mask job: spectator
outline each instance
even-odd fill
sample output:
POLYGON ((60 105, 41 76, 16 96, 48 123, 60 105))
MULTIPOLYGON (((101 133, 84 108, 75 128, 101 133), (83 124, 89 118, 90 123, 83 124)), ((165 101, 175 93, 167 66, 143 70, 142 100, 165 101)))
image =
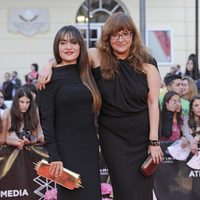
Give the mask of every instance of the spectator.
POLYGON ((190 54, 187 61, 186 65, 185 74, 183 75, 191 77, 192 79, 197 80, 199 77, 199 70, 197 65, 196 56, 195 54, 190 54))
MULTIPOLYGON (((182 77, 178 75, 172 75, 168 77, 167 77, 165 81, 166 86, 167 90, 167 91, 171 91, 171 90, 176 92, 177 93, 181 96, 181 101, 182 113, 184 116, 189 114, 189 101, 186 100, 182 98, 183 92, 183 84, 182 77)), ((159 101, 160 107, 162 110, 163 99, 165 94, 164 92, 159 95, 159 101)))
POLYGON ((162 138, 160 138, 164 141, 174 141, 181 138, 181 129, 183 120, 181 116, 181 98, 179 94, 174 91, 168 91, 165 95, 163 100, 162 117, 162 130, 161 134, 162 138))
POLYGON ((25 77, 26 84, 27 83, 32 83, 33 81, 38 79, 38 64, 37 63, 33 63, 31 66, 31 72, 28 73, 25 77))
POLYGON ((182 98, 186 100, 190 101, 194 95, 197 95, 197 88, 194 80, 190 77, 185 76, 184 78, 183 76, 183 93, 182 98))
POLYGON ((4 90, 5 96, 5 100, 12 100, 12 92, 14 87, 13 82, 12 84, 10 77, 11 79, 11 77, 10 73, 6 72, 4 76, 5 80, 3 83, 2 88, 3 92, 4 90))
POLYGON ((197 95, 193 96, 190 102, 190 107, 189 116, 184 117, 184 122, 183 135, 184 135, 188 138, 190 145, 190 146, 192 153, 197 154, 198 152, 198 145, 200 142, 200 95, 197 95))
MULTIPOLYGON (((38 93, 37 88, 34 84, 30 83, 32 84, 28 84, 28 83, 24 85, 21 87, 29 89, 33 97, 33 98, 35 101, 36 103, 37 91, 38 93)), ((41 127, 40 120, 39 121, 38 130, 37 139, 40 143, 44 144, 45 143, 44 138, 43 132, 41 127)), ((38 117, 39 119, 39 115, 38 110, 37 108, 38 117)))
POLYGON ((14 96, 16 92, 16 90, 20 88, 22 84, 21 85, 21 81, 18 77, 18 75, 17 71, 13 71, 12 74, 12 82, 14 86, 13 87, 12 95, 14 96))
POLYGON ((13 103, 10 112, 10 122, 8 132, 6 139, 6 144, 15 146, 20 149, 23 149, 24 145, 29 144, 33 144, 37 142, 36 137, 37 137, 38 125, 39 119, 38 121, 37 109, 36 104, 31 93, 27 88, 22 88, 22 87, 17 90, 16 94, 13 99, 13 103))

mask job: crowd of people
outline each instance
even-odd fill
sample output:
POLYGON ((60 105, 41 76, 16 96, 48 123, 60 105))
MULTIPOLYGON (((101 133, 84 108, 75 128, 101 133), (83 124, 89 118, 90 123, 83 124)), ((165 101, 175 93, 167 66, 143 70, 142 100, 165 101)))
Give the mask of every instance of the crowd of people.
POLYGON ((24 81, 18 78, 18 72, 16 71, 11 72, 13 73, 7 72, 4 75, 4 81, 0 84, 0 88, 4 93, 5 97, 3 98, 7 101, 12 100, 17 90, 18 89, 22 86, 22 82, 29 83, 29 84, 31 83, 35 85, 37 85, 38 75, 39 75, 38 70, 38 64, 36 63, 32 63, 31 66, 31 71, 27 74, 24 77, 24 81))
POLYGON ((169 73, 164 77, 162 85, 156 60, 152 57, 143 44, 136 26, 131 17, 123 13, 116 13, 109 17, 102 29, 101 35, 95 48, 86 49, 82 35, 75 26, 65 26, 58 30, 54 38, 53 49, 55 61, 47 63, 39 75, 37 63, 33 63, 31 72, 25 76, 26 84, 22 86, 17 76, 17 72, 13 73, 11 80, 9 73, 5 73, 5 81, 0 92, 0 145, 5 144, 15 146, 19 149, 23 149, 24 145, 30 145, 40 142, 46 145, 49 155, 50 170, 53 177, 61 176, 64 167, 81 174, 84 188, 71 191, 58 185, 58 200, 70 199, 79 200, 86 199, 101 200, 99 167, 98 163, 99 155, 99 144, 109 171, 115 200, 136 200, 141 199, 152 200, 153 196, 152 192, 154 176, 146 177, 141 174, 140 167, 150 153, 155 163, 162 163, 163 155, 160 145, 160 141, 175 141, 179 139, 182 141, 182 147, 189 146, 193 154, 197 154, 200 137, 200 100, 199 73, 195 53, 188 56, 185 73, 182 73, 180 65, 172 66, 169 73), (12 100, 12 106, 8 110, 3 100, 12 100), (34 86, 39 76, 39 90, 34 86))

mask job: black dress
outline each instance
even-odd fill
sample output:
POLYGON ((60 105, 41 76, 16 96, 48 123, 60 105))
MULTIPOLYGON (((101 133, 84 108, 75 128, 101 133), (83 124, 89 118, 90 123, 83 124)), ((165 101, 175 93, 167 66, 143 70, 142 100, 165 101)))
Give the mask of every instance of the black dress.
POLYGON ((58 185, 58 200, 101 200, 100 187, 99 162, 98 151, 99 153, 97 134, 96 128, 94 124, 94 115, 92 112, 92 106, 93 100, 90 92, 80 79, 78 66, 74 64, 75 65, 68 65, 56 68, 53 68, 53 74, 51 82, 47 84, 46 89, 39 92, 38 97, 38 103, 42 126, 49 155, 49 161, 55 161, 62 160, 65 167, 81 175, 82 184, 84 188, 81 188, 71 191, 58 185))
POLYGON ((103 80, 101 77, 100 67, 94 69, 93 72, 94 76, 102 96, 103 103, 99 118, 99 127, 100 143, 102 152, 109 170, 111 180, 113 188, 115 200, 152 200, 152 193, 153 177, 144 177, 140 171, 140 167, 147 156, 148 149, 149 131, 150 130, 148 108, 147 100, 149 88, 148 87, 146 75, 142 73, 136 73, 132 67, 131 68, 126 60, 119 60, 119 74, 112 80, 103 80))

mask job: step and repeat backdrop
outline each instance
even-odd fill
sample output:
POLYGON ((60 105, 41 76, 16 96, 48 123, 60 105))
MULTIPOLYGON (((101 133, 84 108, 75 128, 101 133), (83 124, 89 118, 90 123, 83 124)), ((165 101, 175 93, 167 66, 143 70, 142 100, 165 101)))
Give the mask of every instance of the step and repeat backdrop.
MULTIPOLYGON (((0 199, 4 199, 7 200, 11 199, 24 200, 40 200, 44 199, 44 195, 46 191, 56 188, 56 184, 42 177, 38 176, 34 168, 37 162, 44 158, 48 158, 47 152, 44 146, 38 144, 38 145, 27 146, 22 150, 18 150, 17 148, 5 145, 1 147, 0 152, 0 199)), ((179 200, 177 199, 186 200, 200 200, 200 194, 199 190, 200 186, 200 169, 193 169, 186 164, 192 155, 188 156, 187 160, 183 161, 179 161, 174 159, 169 153, 167 147, 172 143, 162 143, 162 147, 164 154, 164 158, 163 162, 156 171, 155 176, 154 192, 157 200, 179 200)), ((110 183, 110 180, 108 170, 102 156, 100 151, 100 167, 101 183, 110 183)))

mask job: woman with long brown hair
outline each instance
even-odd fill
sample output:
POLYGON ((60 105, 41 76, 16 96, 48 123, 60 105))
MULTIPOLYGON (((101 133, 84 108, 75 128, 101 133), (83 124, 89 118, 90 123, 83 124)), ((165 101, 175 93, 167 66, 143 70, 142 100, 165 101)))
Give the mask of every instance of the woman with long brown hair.
POLYGON ((183 82, 183 93, 182 98, 189 101, 191 100, 193 96, 198 94, 197 89, 195 82, 191 77, 187 76, 186 76, 182 78, 183 82))
POLYGON ((81 178, 83 187, 72 191, 58 185, 58 200, 65 200, 67 199, 80 200, 86 199, 91 200, 101 200, 100 185, 100 179, 98 161, 98 155, 99 151, 98 144, 97 133, 94 121, 95 113, 99 112, 101 104, 101 98, 94 80, 90 71, 87 50, 83 38, 78 30, 73 26, 63 26, 57 33, 54 40, 54 54, 57 64, 53 71, 52 81, 47 85, 45 90, 38 92, 38 106, 40 114, 41 123, 49 155, 49 161, 51 165, 51 173, 55 176, 61 176, 62 174, 63 166, 81 175, 81 178))
POLYGON ((37 138, 38 126, 39 122, 38 117, 36 104, 30 91, 26 88, 20 87, 17 91, 14 97, 13 98, 13 102, 10 110, 9 117, 9 123, 8 128, 9 126, 8 132, 6 138, 6 144, 10 145, 15 146, 20 149, 23 149, 24 145, 31 144, 33 144, 37 142, 37 138))
MULTIPOLYGON (((113 189, 115 200, 152 200, 153 176, 149 177, 144 177, 139 170, 149 152, 152 156, 155 163, 161 162, 163 154, 160 145, 158 135, 159 112, 158 103, 158 98, 160 86, 160 78, 156 62, 149 54, 142 43, 140 36, 134 23, 130 16, 123 13, 116 13, 109 17, 102 29, 102 33, 96 48, 89 49, 89 59, 93 69, 94 76, 102 97, 102 105, 99 117, 99 136, 101 148, 108 167, 113 189)), ((49 64, 39 81, 44 83, 49 81, 50 76, 46 76, 48 69, 52 65, 49 64)))

